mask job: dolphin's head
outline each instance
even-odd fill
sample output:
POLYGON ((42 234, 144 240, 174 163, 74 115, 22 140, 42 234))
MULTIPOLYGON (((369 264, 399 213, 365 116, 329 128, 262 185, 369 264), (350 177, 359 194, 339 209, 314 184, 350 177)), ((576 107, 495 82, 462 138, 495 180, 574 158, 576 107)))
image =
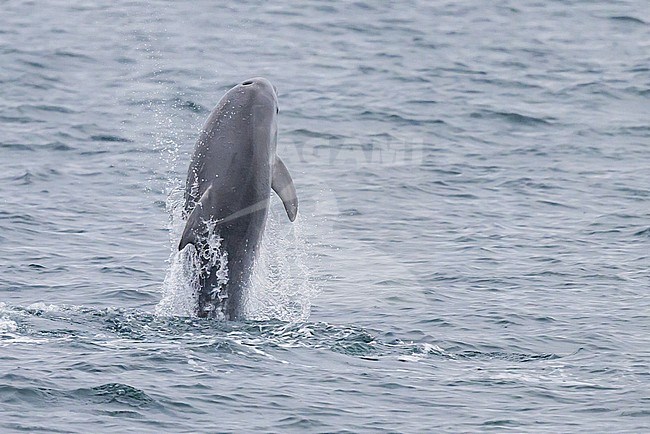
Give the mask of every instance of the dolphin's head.
POLYGON ((234 87, 234 89, 237 89, 249 91, 253 90, 261 95, 272 99, 277 106, 277 92, 276 88, 270 81, 265 78, 261 77, 254 77, 246 80, 234 87))
POLYGON ((270 155, 274 157, 277 145, 277 116, 279 112, 276 88, 272 85, 270 81, 262 77, 254 77, 244 81, 232 88, 228 93, 232 102, 237 102, 244 110, 252 115, 252 124, 256 130, 256 134, 266 138, 268 134, 270 147, 270 155))

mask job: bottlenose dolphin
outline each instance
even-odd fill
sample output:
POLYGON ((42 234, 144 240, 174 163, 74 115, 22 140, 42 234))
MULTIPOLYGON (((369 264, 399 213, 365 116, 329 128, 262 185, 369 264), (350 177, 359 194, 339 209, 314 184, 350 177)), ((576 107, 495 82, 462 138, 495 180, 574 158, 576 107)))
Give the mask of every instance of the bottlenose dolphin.
POLYGON ((258 77, 244 81, 228 91, 211 113, 200 133, 189 168, 184 196, 185 202, 184 209, 187 220, 178 248, 182 250, 189 244, 194 244, 202 268, 199 276, 198 317, 242 318, 242 295, 250 281, 251 273, 265 226, 271 189, 281 198, 290 221, 294 221, 297 215, 298 203, 295 187, 286 166, 276 154, 278 102, 275 88, 268 80, 258 77), (225 253, 227 268, 227 283, 224 284, 223 271, 213 255, 225 253), (221 239, 220 252, 215 252, 206 239, 214 233, 221 239))

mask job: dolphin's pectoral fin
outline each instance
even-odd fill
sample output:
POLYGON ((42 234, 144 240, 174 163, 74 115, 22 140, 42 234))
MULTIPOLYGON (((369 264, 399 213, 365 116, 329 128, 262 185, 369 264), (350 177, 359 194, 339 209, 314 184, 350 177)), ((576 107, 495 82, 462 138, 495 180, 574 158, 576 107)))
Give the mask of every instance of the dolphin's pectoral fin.
POLYGON ((206 222, 210 220, 210 207, 208 201, 208 197, 212 186, 210 185, 205 191, 199 200, 195 205, 192 211, 189 215, 178 247, 179 251, 183 249, 187 244, 192 244, 196 245, 199 236, 207 232, 207 226, 206 222))
POLYGON ((278 195, 282 201, 289 219, 293 222, 296 218, 298 209, 298 201, 296 191, 291 177, 285 165, 280 158, 276 156, 276 157, 273 169, 272 188, 278 195))

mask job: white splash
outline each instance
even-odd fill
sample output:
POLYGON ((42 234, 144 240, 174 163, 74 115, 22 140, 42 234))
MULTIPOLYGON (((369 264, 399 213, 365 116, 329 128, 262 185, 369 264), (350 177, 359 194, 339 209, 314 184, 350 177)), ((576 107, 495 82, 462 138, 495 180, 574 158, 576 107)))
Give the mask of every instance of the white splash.
MULTIPOLYGON (((243 311, 246 318, 257 320, 277 319, 290 322, 306 320, 310 313, 311 301, 317 293, 316 287, 310 279, 309 269, 306 265, 308 258, 307 243, 301 233, 301 217, 292 224, 285 223, 284 210, 278 211, 272 207, 269 216, 250 284, 243 296, 243 311)), ((177 251, 178 241, 181 237, 185 222, 182 216, 183 190, 179 187, 171 190, 167 200, 167 210, 170 216, 169 230, 171 250, 168 269, 162 287, 162 299, 155 309, 156 314, 162 316, 194 316, 198 307, 199 277, 213 267, 218 267, 217 276, 220 284, 213 297, 222 299, 227 295, 221 291, 228 281, 227 266, 227 254, 221 250, 221 241, 212 224, 206 242, 207 248, 200 253, 210 262, 202 270, 199 255, 193 246, 189 245, 180 252, 177 251)))
POLYGON ((194 246, 190 245, 179 252, 177 248, 185 223, 182 217, 183 207, 183 190, 179 187, 171 189, 166 202, 166 209, 170 216, 169 223, 170 244, 171 252, 168 260, 169 264, 162 286, 162 299, 155 308, 155 314, 162 316, 194 316, 198 306, 199 274, 200 270, 197 256, 194 246))
POLYGON ((171 251, 169 259, 169 266, 162 287, 163 298, 155 308, 155 314, 162 316, 195 316, 198 306, 198 296, 200 289, 199 278, 208 274, 212 268, 217 267, 217 278, 219 285, 213 292, 212 297, 222 300, 227 296, 223 290, 228 280, 227 267, 227 254, 220 249, 222 240, 218 235, 213 222, 208 224, 208 234, 202 244, 206 246, 198 252, 194 245, 188 245, 181 251, 176 250, 186 222, 183 218, 183 190, 178 187, 172 189, 167 199, 166 207, 170 217, 169 226, 171 251))
POLYGON ((246 317, 250 319, 261 320, 278 319, 282 321, 294 322, 306 320, 310 314, 312 300, 318 292, 316 287, 310 277, 310 271, 306 264, 308 259, 308 245, 301 232, 302 220, 300 215, 293 224, 285 224, 286 216, 283 209, 279 210, 271 207, 265 231, 249 288, 245 294, 243 310, 246 317))
POLYGON ((55 305, 51 304, 47 304, 43 302, 38 302, 30 304, 27 308, 27 309, 31 311, 50 312, 58 312, 62 311, 62 307, 60 306, 55 305))
POLYGON ((2 316, 4 317, 0 317, 0 333, 15 332, 17 329, 17 323, 9 318, 2 316))
POLYGON ((212 291, 210 295, 212 300, 219 299, 220 303, 228 297, 225 288, 228 281, 228 262, 227 253, 221 247, 223 239, 219 235, 216 229, 216 221, 207 222, 208 233, 205 239, 198 242, 203 246, 199 254, 202 260, 200 261, 201 265, 200 272, 200 276, 208 276, 212 269, 216 268, 217 285, 212 291))
POLYGON ((155 308, 155 314, 161 316, 194 316, 198 307, 199 273, 199 265, 197 259, 197 255, 193 245, 190 245, 181 251, 175 251, 170 255, 169 266, 162 287, 162 299, 155 308))

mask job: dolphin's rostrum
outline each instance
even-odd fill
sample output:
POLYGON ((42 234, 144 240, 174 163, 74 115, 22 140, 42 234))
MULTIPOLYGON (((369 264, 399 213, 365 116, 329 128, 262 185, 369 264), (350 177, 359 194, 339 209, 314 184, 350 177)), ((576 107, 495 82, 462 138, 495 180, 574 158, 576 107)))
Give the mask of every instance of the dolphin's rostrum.
POLYGON ((282 160, 276 155, 278 102, 275 87, 265 78, 252 78, 237 85, 228 91, 209 116, 199 136, 189 168, 185 192, 185 213, 188 219, 179 244, 179 251, 192 243, 198 253, 202 269, 199 279, 198 317, 220 317, 222 313, 226 319, 237 319, 242 317, 242 293, 249 283, 253 266, 265 225, 271 188, 280 196, 290 221, 294 221, 297 215, 298 201, 292 179, 282 160), (207 240, 209 233, 217 233, 221 240, 221 251, 226 253, 227 262, 227 284, 220 277, 207 240))

